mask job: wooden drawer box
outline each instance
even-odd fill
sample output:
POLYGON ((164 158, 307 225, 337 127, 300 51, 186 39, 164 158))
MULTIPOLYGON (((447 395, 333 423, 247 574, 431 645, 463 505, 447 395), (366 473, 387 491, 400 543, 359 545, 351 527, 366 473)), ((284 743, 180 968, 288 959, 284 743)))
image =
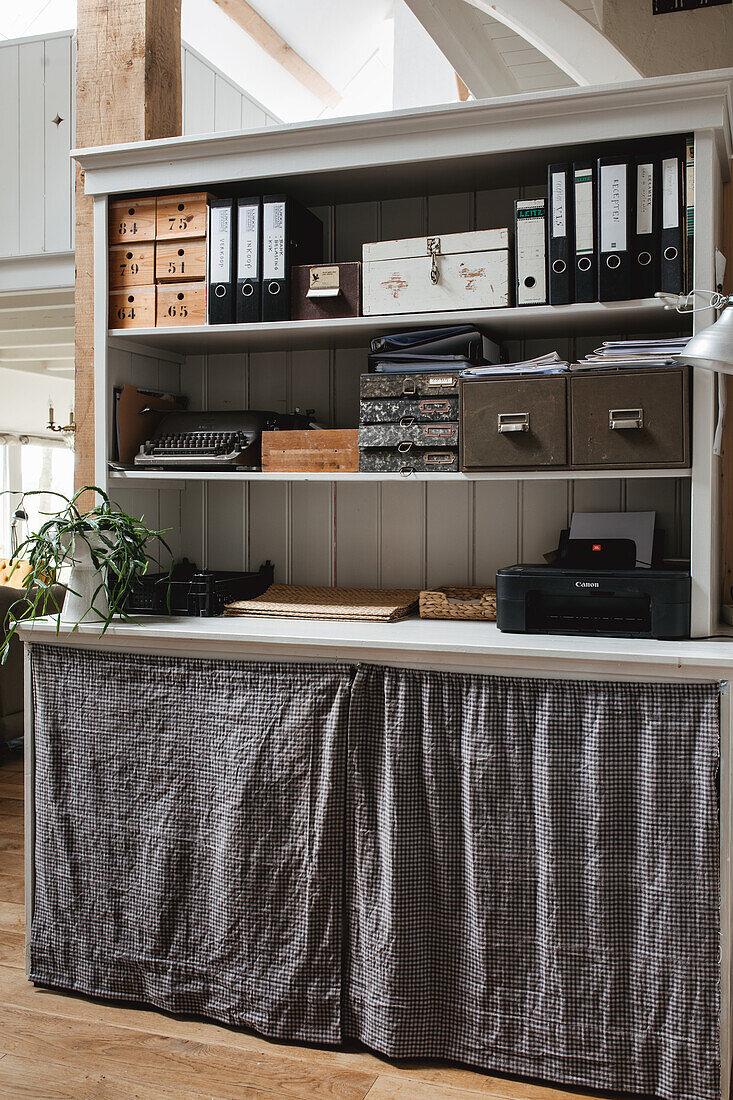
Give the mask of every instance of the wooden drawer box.
POLYGON ((359 467, 358 429, 334 429, 330 430, 276 431, 262 432, 262 471, 357 472, 359 467))
POLYGON ((155 282, 195 281, 206 280, 206 238, 196 238, 171 241, 162 241, 157 243, 155 257, 155 282))
POLYGON ((154 197, 141 199, 117 200, 109 204, 109 245, 113 244, 154 240, 156 231, 156 199, 154 197))
POLYGON ((207 193, 201 192, 157 197, 156 226, 155 236, 157 241, 180 237, 205 237, 207 230, 207 193))
POLYGON ((151 286, 155 280, 155 243, 151 241, 147 243, 136 243, 132 245, 114 245, 109 248, 109 287, 113 289, 135 286, 151 286))
POLYGON ((156 323, 156 287, 152 285, 111 291, 109 295, 109 328, 127 328, 154 327, 156 323))
POLYGON ((201 282, 162 284, 157 285, 156 325, 168 327, 178 327, 190 325, 204 325, 206 321, 206 282, 201 282))
POLYGON ((574 466, 614 468, 645 467, 684 467, 690 465, 690 426, 689 367, 604 372, 574 373, 570 380, 571 429, 571 459, 574 466))
POLYGON ((500 379, 460 382, 460 433, 461 469, 467 471, 564 466, 567 462, 566 377, 557 375, 543 377, 500 379))

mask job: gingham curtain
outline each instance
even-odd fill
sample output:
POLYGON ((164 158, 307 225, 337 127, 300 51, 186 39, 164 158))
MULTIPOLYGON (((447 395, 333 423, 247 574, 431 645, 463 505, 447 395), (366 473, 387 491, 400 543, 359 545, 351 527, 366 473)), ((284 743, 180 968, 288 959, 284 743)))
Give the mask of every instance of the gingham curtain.
POLYGON ((348 821, 346 1032, 391 1057, 442 1057, 512 1074, 680 1100, 714 1100, 718 1095, 718 822, 716 784, 719 726, 717 685, 648 685, 502 678, 365 667, 356 676, 350 711, 348 821))
POLYGON ((680 1100, 714 1100, 718 1085, 718 685, 642 685, 530 680, 338 665, 261 664, 122 654, 33 646, 37 758, 36 908, 31 937, 31 979, 40 983, 202 1015, 285 1039, 335 1043, 347 1034, 388 1055, 450 1058, 490 1070, 680 1100))
POLYGON ((34 645, 32 661, 36 716, 36 887, 30 974, 33 981, 100 996, 148 1003, 171 1012, 201 1014, 226 1023, 247 1026, 274 1037, 322 1042, 337 1041, 341 1033, 341 945, 344 757, 350 671, 344 666, 265 664, 104 653, 34 645))

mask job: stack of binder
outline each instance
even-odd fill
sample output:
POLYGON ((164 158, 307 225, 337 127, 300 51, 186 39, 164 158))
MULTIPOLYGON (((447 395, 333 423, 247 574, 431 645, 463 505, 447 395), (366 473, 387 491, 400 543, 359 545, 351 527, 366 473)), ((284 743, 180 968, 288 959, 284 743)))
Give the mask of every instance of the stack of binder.
POLYGON ((323 252, 323 225, 317 217, 291 197, 284 195, 270 195, 265 197, 222 198, 212 199, 209 205, 208 300, 208 324, 222 324, 284 321, 290 319, 290 270, 293 265, 321 262, 323 252))
POLYGON ((692 289, 694 246, 694 138, 669 138, 646 144, 641 152, 605 155, 571 164, 552 164, 548 166, 547 197, 516 201, 516 305, 546 304, 561 305, 577 302, 613 301, 653 297, 658 290, 678 294, 692 289))

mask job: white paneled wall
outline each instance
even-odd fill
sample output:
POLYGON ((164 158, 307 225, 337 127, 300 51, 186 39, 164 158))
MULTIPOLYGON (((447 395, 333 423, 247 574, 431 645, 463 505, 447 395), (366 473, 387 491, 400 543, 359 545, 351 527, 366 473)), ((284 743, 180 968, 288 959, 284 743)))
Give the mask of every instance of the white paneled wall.
POLYGON ((277 124, 280 120, 270 113, 255 99, 239 87, 185 42, 182 49, 183 116, 183 131, 186 135, 254 128, 277 124))
POLYGON ((71 34, 60 34, 42 38, 0 43, 0 149, 2 153, 2 171, 0 175, 0 203, 3 213, 0 223, 0 257, 36 255, 40 253, 69 251, 73 246, 73 172, 69 156, 70 142, 73 131, 71 74, 73 70, 73 39, 71 34))
MULTIPOLYGON (((70 32, 48 36, 0 43, 0 148, 3 162, 0 174, 0 258, 36 256, 45 253, 70 252, 73 248, 73 168, 68 154, 74 139, 73 103, 74 37, 70 32)), ((278 123, 277 119, 185 43, 182 48, 183 106, 183 128, 185 134, 252 128, 278 123)))
MULTIPOLYGON (((543 554, 553 549, 573 510, 655 509, 668 535, 668 554, 689 554, 689 479, 628 479, 592 481, 456 482, 315 483, 309 482, 190 483, 184 491, 170 490, 148 491, 139 500, 134 490, 114 488, 114 497, 164 524, 181 506, 183 552, 208 568, 256 568, 269 557, 275 564, 277 578, 283 582, 394 587, 493 582, 497 568, 519 562, 542 561, 543 554)), ((346 427, 358 424, 359 375, 367 368, 367 349, 340 348, 187 357, 179 372, 174 363, 113 351, 113 372, 116 383, 128 379, 139 385, 179 388, 189 396, 192 408, 286 410, 313 408, 320 422, 346 427)), ((514 198, 533 192, 526 188, 337 205, 316 210, 324 222, 327 260, 358 260, 364 240, 495 227, 510 223, 514 198)), ((583 339, 514 341, 507 349, 511 356, 532 355, 555 348, 570 358, 582 356, 599 342, 597 337, 583 339)))

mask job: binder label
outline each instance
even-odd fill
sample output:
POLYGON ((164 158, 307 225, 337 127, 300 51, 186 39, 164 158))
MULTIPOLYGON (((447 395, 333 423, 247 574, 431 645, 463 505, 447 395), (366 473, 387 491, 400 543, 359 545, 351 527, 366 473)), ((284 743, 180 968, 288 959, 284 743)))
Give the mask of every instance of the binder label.
POLYGON ((566 217, 566 172, 557 172, 552 174, 552 238, 558 238, 567 236, 566 217))
POLYGON ((662 161, 662 229, 673 229, 679 227, 679 171, 677 158, 669 158, 662 161))
POLYGON ((238 213, 239 220, 238 227, 238 280, 256 279, 259 277, 258 236, 258 218, 259 208, 257 204, 248 206, 240 206, 238 213))
POLYGON ((593 190, 592 174, 587 168, 575 172, 575 223, 576 253, 593 253, 593 190))
POLYGON ((264 204, 263 222, 264 234, 263 277, 268 280, 285 278, 285 202, 270 202, 264 204))
POLYGON ((211 238, 209 248, 209 258, 210 283, 229 282, 231 278, 231 207, 211 207, 211 238))
POLYGON ((652 234, 653 185, 653 163, 637 164, 637 196, 636 229, 638 235, 652 234))
POLYGON ((626 164, 602 165, 600 169, 600 248, 602 252, 625 251, 627 247, 627 221, 626 217, 627 203, 627 181, 626 164))

